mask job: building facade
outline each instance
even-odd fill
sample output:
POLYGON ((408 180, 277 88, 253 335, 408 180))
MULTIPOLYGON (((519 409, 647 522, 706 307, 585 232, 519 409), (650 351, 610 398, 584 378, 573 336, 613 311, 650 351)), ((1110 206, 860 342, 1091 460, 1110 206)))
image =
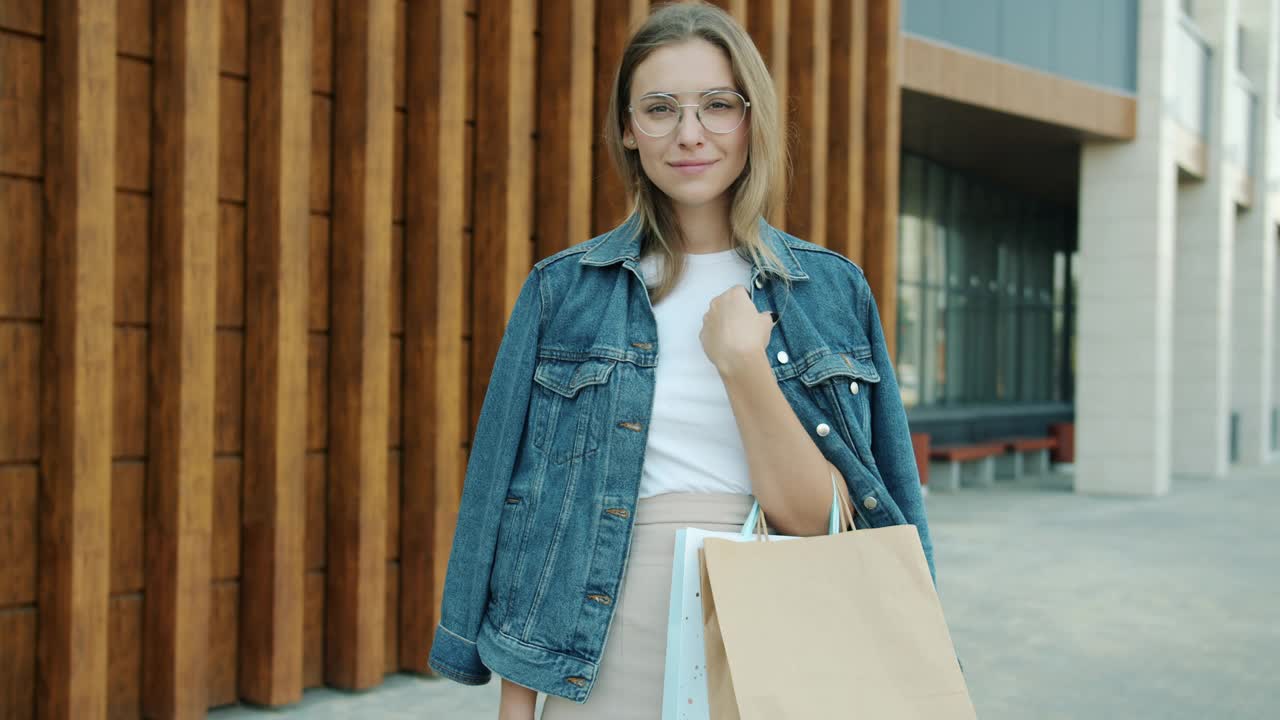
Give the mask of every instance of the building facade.
POLYGON ((1018 434, 1043 434, 1051 421, 1075 420, 1075 483, 1081 493, 1164 495, 1177 474, 1222 477, 1233 463, 1255 465, 1273 461, 1279 448, 1276 348, 1280 147, 1277 143, 1279 11, 1274 0, 981 0, 910 0, 904 5, 903 135, 897 363, 914 429, 944 442, 965 442, 1018 434))

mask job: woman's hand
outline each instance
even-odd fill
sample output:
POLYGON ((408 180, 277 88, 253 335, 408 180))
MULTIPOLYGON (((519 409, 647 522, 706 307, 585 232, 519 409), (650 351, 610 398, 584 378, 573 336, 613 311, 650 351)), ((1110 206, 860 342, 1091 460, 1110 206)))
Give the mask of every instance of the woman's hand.
POLYGON ((733 376, 749 363, 759 361, 767 347, 774 323, 773 313, 758 312, 745 287, 741 285, 736 285, 712 300, 709 308, 703 319, 703 326, 699 336, 704 352, 722 376, 733 376))
POLYGON ((501 695, 498 720, 534 720, 537 697, 537 692, 502 678, 501 683, 501 695))

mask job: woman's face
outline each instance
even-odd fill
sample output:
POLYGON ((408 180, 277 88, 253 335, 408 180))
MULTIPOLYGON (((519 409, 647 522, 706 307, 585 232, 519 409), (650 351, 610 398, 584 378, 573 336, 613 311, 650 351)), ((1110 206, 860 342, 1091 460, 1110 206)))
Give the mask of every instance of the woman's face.
MULTIPOLYGON (((624 147, 638 152, 645 175, 678 206, 697 207, 720 199, 742 172, 747 162, 749 138, 749 114, 745 107, 740 110, 748 116, 731 132, 719 133, 707 129, 698 119, 696 106, 705 102, 714 103, 703 112, 704 120, 714 127, 728 127, 723 118, 736 112, 706 93, 711 90, 743 91, 736 87, 729 59, 723 51, 706 41, 699 39, 658 48, 638 65, 633 73, 629 103, 635 110, 628 115, 623 135, 624 147), (661 137, 651 137, 653 128, 661 125, 662 118, 678 111, 668 98, 654 98, 655 93, 671 96, 683 107, 678 109, 683 114, 673 130, 661 137), (713 118, 713 113, 720 113, 720 124, 713 118)), ((735 100, 726 94, 730 104, 735 100)))

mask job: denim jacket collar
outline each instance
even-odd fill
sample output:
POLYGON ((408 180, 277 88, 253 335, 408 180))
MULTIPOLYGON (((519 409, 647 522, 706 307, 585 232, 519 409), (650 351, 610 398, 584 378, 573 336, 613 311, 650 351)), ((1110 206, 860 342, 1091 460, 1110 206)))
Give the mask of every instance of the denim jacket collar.
MULTIPOLYGON (((625 222, 607 233, 601 242, 583 254, 580 263, 584 265, 599 266, 603 267, 627 260, 635 261, 639 259, 641 250, 640 223, 639 215, 633 212, 625 222)), ((783 273, 792 280, 805 280, 809 279, 781 231, 768 224, 762 218, 759 222, 761 235, 767 245, 781 261, 783 273)))

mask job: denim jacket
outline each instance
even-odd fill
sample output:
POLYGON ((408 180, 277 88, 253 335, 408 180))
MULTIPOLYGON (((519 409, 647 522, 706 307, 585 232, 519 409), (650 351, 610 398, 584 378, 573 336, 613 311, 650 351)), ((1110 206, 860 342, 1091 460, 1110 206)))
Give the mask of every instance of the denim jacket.
MULTIPOLYGON (((629 551, 660 351, 655 320, 638 264, 642 245, 635 216, 615 230, 537 262, 520 292, 501 343, 472 444, 445 583, 442 608, 428 664, 437 673, 466 684, 485 684, 494 672, 520 685, 583 703, 596 681, 629 551)), ((785 234, 761 221, 762 236, 780 260, 782 268, 753 267, 749 289, 757 309, 780 313, 766 351, 777 383, 817 446, 846 479, 861 527, 915 524, 932 574, 932 549, 908 427, 874 299, 861 269, 840 254, 785 234)))

